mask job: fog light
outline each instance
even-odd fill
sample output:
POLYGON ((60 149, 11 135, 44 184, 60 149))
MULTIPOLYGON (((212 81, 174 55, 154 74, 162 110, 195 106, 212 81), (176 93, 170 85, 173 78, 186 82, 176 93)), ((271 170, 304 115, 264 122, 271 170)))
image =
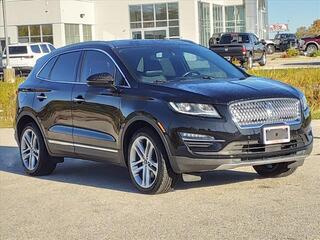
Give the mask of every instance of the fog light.
POLYGON ((200 134, 188 133, 180 132, 182 133, 179 133, 183 141, 213 141, 216 139, 212 136, 204 135, 200 134))

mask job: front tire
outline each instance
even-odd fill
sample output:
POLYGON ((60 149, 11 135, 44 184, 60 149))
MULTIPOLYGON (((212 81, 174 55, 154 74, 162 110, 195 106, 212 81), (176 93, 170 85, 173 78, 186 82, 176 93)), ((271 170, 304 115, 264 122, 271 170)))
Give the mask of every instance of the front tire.
POLYGON ((284 177, 288 176, 292 174, 296 171, 297 167, 288 168, 291 163, 277 163, 275 164, 269 164, 265 165, 253 166, 253 167, 257 173, 258 174, 263 177, 269 178, 278 177, 284 177))
POLYGON ((48 175, 52 173, 56 167, 56 163, 52 157, 48 154, 42 135, 37 127, 34 123, 29 123, 23 128, 20 138, 20 144, 19 144, 21 160, 26 173, 31 176, 39 176, 48 175))
POLYGON ((267 45, 267 52, 268 54, 272 54, 275 53, 276 50, 274 45, 270 44, 271 45, 267 45))
POLYGON ((309 55, 317 51, 318 49, 318 47, 314 44, 309 44, 307 47, 306 52, 307 50, 307 54, 309 54, 309 55))
POLYGON ((133 136, 128 147, 128 166, 130 177, 134 185, 140 192, 148 194, 155 194, 164 193, 170 191, 178 178, 177 174, 173 172, 166 157, 167 156, 161 140, 155 132, 148 128, 144 128, 136 132, 133 136))

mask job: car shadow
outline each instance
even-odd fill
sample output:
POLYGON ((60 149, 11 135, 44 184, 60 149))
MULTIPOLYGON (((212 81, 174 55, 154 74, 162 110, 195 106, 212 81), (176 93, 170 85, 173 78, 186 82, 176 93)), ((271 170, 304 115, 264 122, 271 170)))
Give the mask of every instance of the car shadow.
MULTIPOLYGON (((108 189, 126 192, 137 193, 137 191, 131 183, 127 169, 116 165, 114 165, 89 161, 83 161, 75 159, 66 158, 64 163, 58 165, 54 172, 48 176, 37 177, 41 179, 60 182, 108 189)), ((175 190, 183 190, 193 188, 210 187, 220 185, 230 184, 253 180, 259 177, 257 174, 253 173, 237 171, 224 171, 216 171, 197 174, 201 176, 202 180, 198 182, 183 182, 181 179, 176 185, 175 190)), ((0 171, 8 172, 14 174, 25 175, 20 159, 17 147, 0 147, 0 171)))

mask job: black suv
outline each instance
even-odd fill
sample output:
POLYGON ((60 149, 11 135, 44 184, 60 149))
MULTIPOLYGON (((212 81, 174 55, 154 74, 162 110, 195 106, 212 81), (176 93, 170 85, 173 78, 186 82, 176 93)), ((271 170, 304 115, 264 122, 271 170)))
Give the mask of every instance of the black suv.
POLYGON ((299 42, 295 34, 287 33, 280 33, 276 34, 274 41, 276 49, 281 51, 285 51, 289 49, 290 48, 297 48, 298 46, 298 42, 299 42))
POLYGON ((65 157, 88 159, 119 164, 128 168, 133 184, 143 193, 159 193, 169 191, 182 173, 198 172, 246 166, 253 166, 257 173, 266 177, 284 176, 292 173, 298 166, 302 165, 312 148, 313 137, 310 125, 311 119, 309 109, 304 95, 294 88, 276 81, 250 76, 210 50, 192 43, 176 40, 125 40, 108 42, 90 42, 73 45, 58 49, 40 59, 25 82, 19 86, 17 103, 16 138, 20 148, 21 157, 26 173, 32 176, 50 174, 65 157))

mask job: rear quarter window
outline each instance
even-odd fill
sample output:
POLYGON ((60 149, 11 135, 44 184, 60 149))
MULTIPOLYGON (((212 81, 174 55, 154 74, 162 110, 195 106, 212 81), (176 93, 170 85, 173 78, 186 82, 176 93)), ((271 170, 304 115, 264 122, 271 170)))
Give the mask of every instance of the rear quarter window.
POLYGON ((27 47, 25 46, 9 46, 9 54, 15 55, 22 54, 27 54, 28 52, 27 47))
POLYGON ((55 57, 53 58, 46 63, 38 75, 38 77, 45 79, 49 79, 50 73, 55 62, 57 58, 58 57, 55 57))
POLYGON ((53 81, 62 82, 75 82, 76 80, 76 73, 79 60, 81 55, 80 51, 76 51, 78 52, 73 52, 62 54, 59 56, 54 65, 49 76, 49 79, 53 81))

